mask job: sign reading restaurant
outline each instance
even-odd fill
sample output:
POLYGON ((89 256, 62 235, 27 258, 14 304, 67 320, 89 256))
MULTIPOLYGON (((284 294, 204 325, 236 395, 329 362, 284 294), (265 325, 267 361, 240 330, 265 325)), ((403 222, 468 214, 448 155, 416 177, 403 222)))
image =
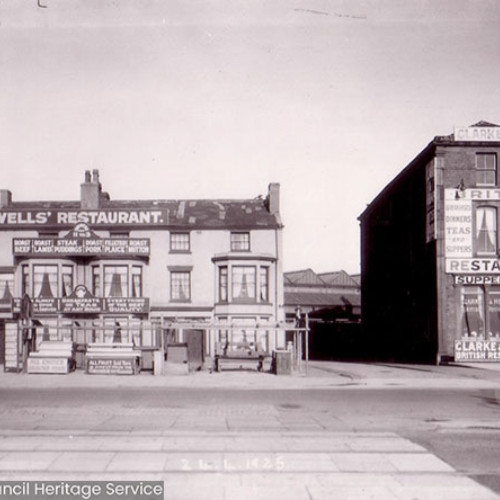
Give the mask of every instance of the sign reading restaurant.
POLYGON ((85 211, 49 210, 44 210, 0 211, 0 226, 55 226, 59 225, 64 226, 74 225, 79 223, 83 223, 95 226, 134 225, 157 225, 168 224, 169 220, 168 210, 161 209, 153 210, 89 210, 85 211))

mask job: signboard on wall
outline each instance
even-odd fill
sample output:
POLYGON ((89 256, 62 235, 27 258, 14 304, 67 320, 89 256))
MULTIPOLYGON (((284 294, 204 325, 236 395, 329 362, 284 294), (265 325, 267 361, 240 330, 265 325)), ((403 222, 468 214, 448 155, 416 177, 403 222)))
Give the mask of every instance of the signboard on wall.
MULTIPOLYGON (((98 314, 103 313, 116 314, 120 313, 137 314, 145 314, 149 312, 149 298, 143 297, 128 298, 124 297, 109 297, 105 298, 95 297, 89 297, 81 298, 77 297, 47 298, 40 297, 32 299, 32 311, 34 316, 39 315, 60 313, 69 314, 98 314)), ((21 308, 21 299, 16 299, 13 299, 13 313, 19 313, 21 308)))
POLYGON ((116 239, 104 238, 100 239, 90 238, 85 239, 81 238, 75 239, 59 238, 13 238, 13 256, 52 257, 96 256, 109 257, 147 257, 150 253, 150 240, 147 238, 124 238, 116 239))
POLYGON ((472 224, 472 201, 462 196, 462 192, 458 192, 458 197, 456 189, 446 189, 445 192, 445 257, 473 257, 472 224))
POLYGON ((68 363, 68 359, 64 357, 56 357, 52 358, 44 357, 36 358, 38 357, 28 357, 27 362, 27 373, 53 373, 64 374, 68 373, 69 369, 68 363))
POLYGON ((488 340, 472 338, 464 338, 459 340, 455 340, 455 361, 500 361, 500 338, 488 340))
POLYGON ((492 142, 500 142, 500 127, 490 127, 486 126, 482 127, 465 127, 457 126, 454 130, 454 140, 457 141, 492 142))
POLYGON ((22 210, 14 211, 5 209, 0 211, 0 228, 4 226, 14 227, 18 226, 23 227, 32 227, 55 226, 69 227, 81 223, 88 224, 95 227, 116 226, 155 226, 168 224, 169 220, 169 214, 167 209, 143 210, 138 209, 102 210, 74 211, 60 210, 22 210))
POLYGON ((472 274, 500 274, 500 260, 495 258, 474 256, 473 237, 474 217, 473 205, 474 201, 500 201, 500 189, 486 188, 477 188, 469 189, 458 187, 445 190, 444 212, 445 216, 445 251, 446 273, 459 275, 472 274))
POLYGON ((109 359, 102 357, 104 358, 92 358, 87 360, 87 372, 90 374, 114 374, 133 375, 135 371, 136 358, 113 358, 109 359))

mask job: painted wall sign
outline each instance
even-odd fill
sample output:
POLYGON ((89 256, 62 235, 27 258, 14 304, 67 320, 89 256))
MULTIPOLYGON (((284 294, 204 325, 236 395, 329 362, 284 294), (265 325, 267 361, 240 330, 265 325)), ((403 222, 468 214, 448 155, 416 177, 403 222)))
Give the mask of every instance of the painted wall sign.
POLYGON ((136 360, 129 358, 124 359, 114 358, 107 359, 103 357, 104 358, 91 358, 87 360, 87 372, 90 374, 122 374, 133 375, 135 371, 136 360))
POLYGON ((13 238, 13 252, 15 256, 42 256, 46 257, 75 256, 109 256, 118 257, 149 256, 150 252, 150 241, 148 238, 136 239, 121 238, 121 239, 67 238, 53 239, 55 238, 13 238))
POLYGON ((459 340, 455 340, 455 344, 454 348, 455 352, 455 361, 500 361, 500 338, 497 338, 489 340, 469 338, 464 338, 459 340))
POLYGON ((500 142, 500 127, 461 127, 459 126, 454 128, 454 137, 455 141, 477 141, 484 142, 482 141, 493 142, 500 142))
POLYGON ((457 189, 445 189, 445 257, 473 257, 472 210, 472 203, 471 199, 462 196, 462 191, 458 192, 457 189))
POLYGON ((0 227, 5 226, 61 226, 68 227, 80 223, 84 223, 93 226, 121 226, 125 225, 136 226, 144 226, 168 224, 169 220, 168 210, 163 209, 151 210, 147 209, 143 210, 125 210, 98 210, 78 211, 56 210, 30 210, 14 211, 4 210, 0 211, 0 227))

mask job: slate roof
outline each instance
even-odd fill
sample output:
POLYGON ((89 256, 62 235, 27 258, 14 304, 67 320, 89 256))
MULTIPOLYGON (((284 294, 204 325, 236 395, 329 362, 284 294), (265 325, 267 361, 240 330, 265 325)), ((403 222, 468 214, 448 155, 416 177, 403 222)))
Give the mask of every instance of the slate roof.
POLYGON ((288 272, 284 273, 284 285, 298 285, 325 286, 326 284, 313 270, 309 268, 310 269, 288 272))
POLYGON ((318 274, 319 278, 329 285, 345 286, 358 287, 360 283, 356 282, 349 274, 342 270, 341 271, 326 273, 322 273, 318 274))
MULTIPOLYGON (((267 200, 260 196, 253 199, 233 200, 133 200, 102 200, 100 211, 113 210, 164 210, 167 214, 167 227, 191 229, 201 228, 258 229, 280 228, 282 225, 279 214, 271 214, 268 209, 267 200)), ((13 202, 1 211, 30 210, 56 210, 81 211, 80 201, 43 201, 13 202)), ((96 210, 81 210, 84 211, 93 212, 96 210)))

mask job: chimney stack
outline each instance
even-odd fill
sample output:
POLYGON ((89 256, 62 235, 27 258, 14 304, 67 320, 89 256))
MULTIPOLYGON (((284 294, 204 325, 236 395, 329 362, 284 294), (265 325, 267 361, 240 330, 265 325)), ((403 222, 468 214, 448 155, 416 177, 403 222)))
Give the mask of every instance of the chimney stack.
POLYGON ((91 173, 87 170, 85 173, 85 182, 81 184, 81 209, 92 209, 96 210, 100 208, 101 195, 101 191, 102 187, 99 181, 99 170, 93 170, 93 178, 91 178, 91 173))
POLYGON ((275 215, 279 215, 280 205, 280 183, 270 183, 268 193, 268 209, 271 214, 275 215))
POLYGON ((0 208, 4 208, 10 206, 12 202, 12 195, 11 191, 2 189, 1 191, 0 189, 0 208))

